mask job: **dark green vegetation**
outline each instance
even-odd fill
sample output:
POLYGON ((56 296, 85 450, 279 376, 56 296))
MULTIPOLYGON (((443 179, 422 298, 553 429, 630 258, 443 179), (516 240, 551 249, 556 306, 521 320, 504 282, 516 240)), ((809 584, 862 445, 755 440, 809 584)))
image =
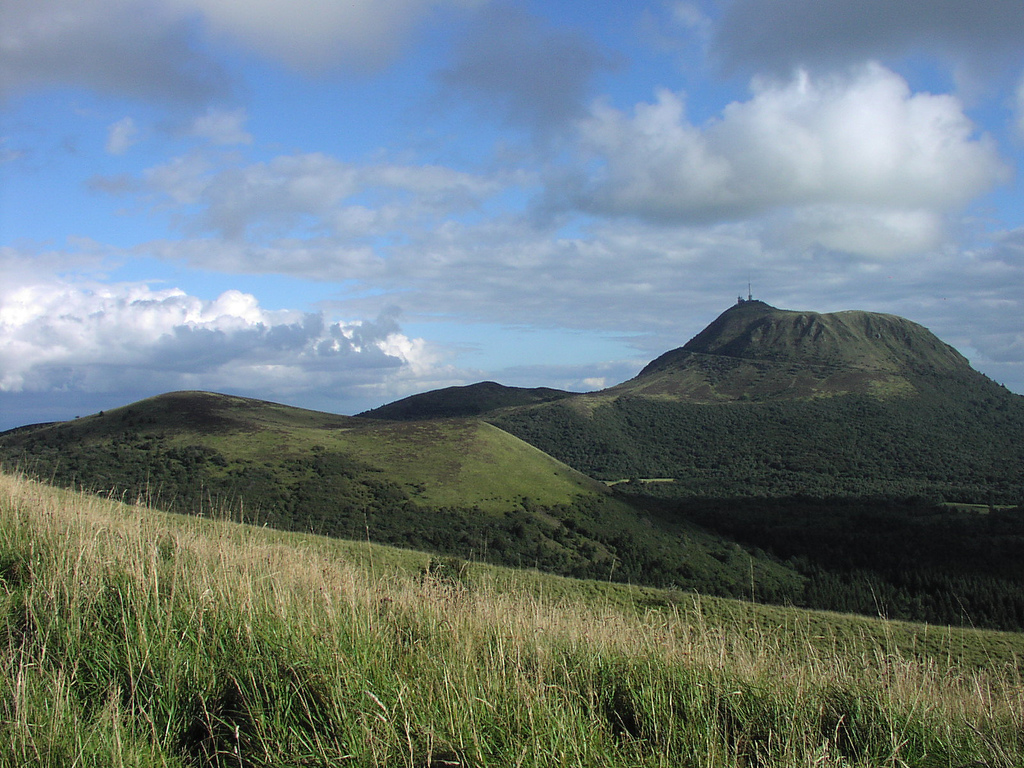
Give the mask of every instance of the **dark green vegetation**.
POLYGON ((467 386, 444 388, 394 402, 359 415, 374 418, 392 420, 416 420, 436 418, 465 417, 476 416, 503 408, 524 406, 554 401, 574 396, 573 393, 547 388, 525 388, 509 387, 493 382, 483 382, 467 386))
MULTIPOLYGON (((965 511, 914 501, 791 498, 779 499, 739 499, 664 500, 665 509, 756 552, 767 551, 806 578, 802 591, 790 598, 795 605, 939 624, 992 627, 1024 632, 1024 508, 1005 508, 965 511)), ((649 486, 641 490, 648 504, 660 488, 649 486)))
POLYGON ((664 354, 629 381, 602 392, 574 395, 556 390, 507 388, 490 382, 412 396, 354 419, 204 393, 175 393, 74 422, 25 428, 0 435, 0 458, 44 479, 193 513, 225 506, 262 525, 421 548, 478 561, 536 567, 557 573, 949 624, 1024 630, 1024 573, 1018 563, 1024 540, 1024 432, 1024 400, 972 370, 964 357, 919 325, 894 316, 851 311, 828 315, 783 311, 753 300, 731 308, 683 347, 664 354))
POLYGON ((1024 487, 1024 398, 991 383, 913 376, 916 395, 886 400, 859 393, 831 397, 708 404, 666 398, 626 395, 603 401, 581 399, 494 415, 492 422, 574 467, 600 479, 673 478, 678 496, 747 497, 878 497, 902 499, 915 496, 941 502, 1020 504, 1024 487))

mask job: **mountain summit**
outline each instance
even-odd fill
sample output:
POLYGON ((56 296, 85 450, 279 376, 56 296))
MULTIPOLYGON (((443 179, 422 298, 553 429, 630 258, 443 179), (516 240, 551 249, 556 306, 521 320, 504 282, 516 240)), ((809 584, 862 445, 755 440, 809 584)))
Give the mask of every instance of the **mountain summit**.
POLYGON ((917 376, 961 376, 973 373, 966 358, 922 326, 895 315, 857 311, 847 311, 827 314, 777 309, 761 301, 748 300, 732 306, 681 348, 669 351, 651 362, 633 379, 608 391, 615 394, 670 396, 698 402, 826 396, 851 393, 890 396, 912 393, 916 388, 911 379, 917 376))

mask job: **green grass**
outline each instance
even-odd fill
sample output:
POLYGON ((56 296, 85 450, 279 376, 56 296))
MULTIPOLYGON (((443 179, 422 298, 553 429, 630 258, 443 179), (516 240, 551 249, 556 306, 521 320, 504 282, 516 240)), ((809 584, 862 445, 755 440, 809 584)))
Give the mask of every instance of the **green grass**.
POLYGON ((169 514, 74 494, 2 474, 0 481, 0 738, 0 766, 697 766, 958 767, 978 761, 990 768, 1009 768, 1024 762, 1024 698, 1017 635, 931 629, 795 611, 436 560, 427 555, 169 514))
POLYGON ((393 422, 345 417, 227 395, 198 392, 173 392, 82 419, 24 430, 0 440, 8 465, 16 463, 29 469, 38 467, 43 476, 59 475, 72 450, 87 454, 93 464, 76 479, 80 485, 91 486, 97 473, 120 463, 115 453, 131 445, 141 463, 147 450, 202 448, 217 452, 225 459, 221 468, 204 468, 216 483, 245 465, 263 468, 284 484, 295 479, 293 471, 282 467, 289 460, 304 462, 315 450, 342 457, 359 465, 358 474, 376 476, 423 505, 477 508, 486 512, 505 512, 527 496, 536 504, 547 507, 570 503, 578 497, 600 495, 601 485, 506 432, 475 419, 442 419, 419 422, 393 422))
POLYGON ((404 486, 418 489, 414 497, 426 504, 442 506, 477 506, 486 512, 502 512, 517 504, 526 493, 539 504, 547 506, 570 503, 581 494, 595 495, 601 491, 599 484, 509 434, 479 420, 438 420, 417 422, 369 422, 346 436, 346 447, 371 465, 388 468, 389 474, 404 486))

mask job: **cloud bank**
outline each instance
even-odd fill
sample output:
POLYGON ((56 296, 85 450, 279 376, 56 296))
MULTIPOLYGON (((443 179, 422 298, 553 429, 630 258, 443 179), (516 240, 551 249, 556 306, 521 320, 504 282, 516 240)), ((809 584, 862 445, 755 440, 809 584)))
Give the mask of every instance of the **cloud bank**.
POLYGON ((292 311, 266 311, 252 295, 231 290, 208 302, 175 289, 154 290, 146 285, 82 286, 50 282, 6 288, 0 294, 0 393, 53 391, 126 392, 201 389, 241 392, 273 391, 287 395, 316 393, 342 401, 362 387, 386 392, 388 380, 427 374, 437 363, 436 355, 423 340, 403 335, 394 310, 382 314, 374 321, 329 322, 322 314, 292 311))

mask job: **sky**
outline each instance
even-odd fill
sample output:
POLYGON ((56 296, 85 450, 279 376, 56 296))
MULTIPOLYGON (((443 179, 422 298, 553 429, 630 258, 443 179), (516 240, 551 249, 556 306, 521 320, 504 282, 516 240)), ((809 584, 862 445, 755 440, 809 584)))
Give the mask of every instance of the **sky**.
POLYGON ((624 382, 660 353, 681 346, 747 292, 779 308, 823 312, 857 309, 898 314, 924 325, 968 357, 975 368, 1018 394, 1024 386, 1024 4, 1005 0, 730 0, 633 2, 546 0, 0 0, 0 429, 80 416, 177 389, 218 391, 349 415, 419 392, 482 381, 589 391, 624 382))

